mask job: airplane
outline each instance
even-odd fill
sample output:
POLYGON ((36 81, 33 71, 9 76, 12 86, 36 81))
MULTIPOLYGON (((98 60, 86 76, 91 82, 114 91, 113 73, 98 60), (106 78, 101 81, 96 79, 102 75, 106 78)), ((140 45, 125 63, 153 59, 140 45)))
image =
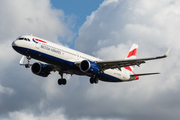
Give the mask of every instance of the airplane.
POLYGON ((67 80, 63 78, 63 74, 78 75, 90 76, 90 83, 93 84, 97 84, 99 80, 106 82, 121 82, 137 80, 139 79, 139 76, 158 74, 161 74, 159 73, 151 73, 135 74, 134 72, 134 68, 135 66, 139 66, 147 61, 165 58, 167 57, 170 51, 171 47, 168 50, 165 55, 156 57, 136 59, 137 52, 138 48, 138 44, 133 44, 127 55, 125 59, 122 60, 106 61, 100 59, 86 54, 69 48, 62 45, 56 44, 41 38, 36 37, 32 35, 25 35, 18 37, 14 42, 13 40, 12 46, 14 50, 23 55, 21 59, 20 60, 19 64, 25 66, 26 68, 30 68, 31 66, 31 71, 36 75, 38 75, 42 77, 48 77, 48 76, 52 71, 56 72, 57 71, 61 77, 58 81, 59 86, 60 85, 66 85, 67 81, 67 80), (32 64, 30 64, 31 57, 32 58, 43 62, 36 62, 32 64), (24 64, 24 60, 26 56, 27 60, 27 64, 24 64))

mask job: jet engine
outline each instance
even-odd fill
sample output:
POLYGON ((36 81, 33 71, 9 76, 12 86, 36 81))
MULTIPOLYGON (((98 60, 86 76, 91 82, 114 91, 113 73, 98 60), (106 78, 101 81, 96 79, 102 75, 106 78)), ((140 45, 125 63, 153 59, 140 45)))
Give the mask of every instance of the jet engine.
POLYGON ((99 66, 95 63, 91 61, 87 60, 83 60, 80 64, 79 67, 82 72, 87 72, 98 73, 99 71, 99 66))
POLYGON ((50 73, 50 71, 49 67, 45 64, 36 62, 36 63, 33 64, 31 68, 31 71, 35 74, 43 77, 47 77, 50 73))

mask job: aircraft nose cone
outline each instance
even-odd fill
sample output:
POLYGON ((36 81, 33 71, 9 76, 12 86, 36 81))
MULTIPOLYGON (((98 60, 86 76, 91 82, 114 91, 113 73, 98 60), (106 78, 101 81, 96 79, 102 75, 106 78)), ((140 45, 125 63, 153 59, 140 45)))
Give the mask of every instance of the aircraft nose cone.
POLYGON ((13 41, 12 44, 13 50, 15 47, 16 45, 17 47, 16 41, 13 41))
POLYGON ((13 41, 12 44, 12 48, 17 51, 17 46, 18 48, 17 41, 13 41))
POLYGON ((12 47, 15 46, 16 46, 15 41, 12 42, 12 47))

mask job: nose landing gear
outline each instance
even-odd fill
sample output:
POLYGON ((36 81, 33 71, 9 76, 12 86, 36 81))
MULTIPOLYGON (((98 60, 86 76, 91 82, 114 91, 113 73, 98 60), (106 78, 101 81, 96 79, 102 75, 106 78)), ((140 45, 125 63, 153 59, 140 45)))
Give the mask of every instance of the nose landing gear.
POLYGON ((24 60, 25 56, 22 56, 21 60, 20 60, 19 64, 25 66, 26 68, 30 68, 31 64, 30 63, 31 57, 30 56, 26 56, 26 57, 28 61, 28 63, 26 64, 24 64, 24 60))
POLYGON ((27 68, 30 68, 31 65, 30 64, 31 57, 30 56, 26 56, 27 60, 28 60, 28 64, 25 64, 26 69, 27 68))

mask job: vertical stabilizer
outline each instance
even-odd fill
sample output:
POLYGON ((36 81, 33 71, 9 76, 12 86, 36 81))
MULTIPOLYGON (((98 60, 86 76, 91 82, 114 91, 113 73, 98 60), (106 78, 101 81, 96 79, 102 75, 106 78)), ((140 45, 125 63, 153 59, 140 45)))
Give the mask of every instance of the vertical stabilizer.
MULTIPOLYGON (((129 52, 126 57, 125 59, 135 59, 137 54, 138 46, 137 44, 133 44, 130 50, 129 51, 129 52)), ((128 67, 123 67, 126 69, 132 72, 134 72, 134 66, 126 66, 128 67)))
POLYGON ((129 51, 129 52, 125 59, 135 59, 137 54, 138 46, 137 44, 133 44, 130 50, 129 51))

